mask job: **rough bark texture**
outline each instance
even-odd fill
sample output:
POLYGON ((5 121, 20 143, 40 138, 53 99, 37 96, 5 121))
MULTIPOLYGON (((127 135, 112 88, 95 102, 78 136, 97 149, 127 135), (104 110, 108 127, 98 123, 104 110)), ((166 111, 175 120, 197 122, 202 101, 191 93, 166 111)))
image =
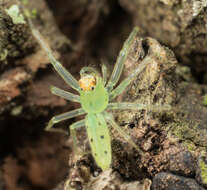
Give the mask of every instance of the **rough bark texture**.
POLYGON ((134 24, 139 26, 143 30, 143 34, 151 36, 173 49, 175 53, 181 64, 188 64, 193 70, 193 71, 201 80, 205 78, 206 83, 206 65, 202 63, 206 62, 207 45, 206 30, 207 15, 206 14, 207 0, 192 0, 188 1, 182 0, 157 0, 153 1, 149 0, 135 0, 129 3, 127 0, 120 0, 121 6, 132 14, 134 24))
MULTIPOLYGON (((207 77, 206 73, 207 51, 207 38, 206 34, 207 17, 206 11, 207 1, 193 0, 189 1, 181 0, 121 0, 117 1, 105 0, 71 0, 63 2, 56 0, 31 0, 26 4, 30 11, 35 10, 37 14, 34 20, 35 25, 54 52, 57 59, 78 79, 80 68, 86 65, 99 67, 102 59, 112 71, 114 63, 124 41, 134 26, 139 26, 140 32, 130 48, 130 52, 126 61, 122 79, 126 78, 146 58, 150 59, 148 66, 115 101, 126 101, 152 105, 168 104, 172 106, 171 111, 117 111, 113 113, 118 124, 130 134, 134 142, 143 150, 144 154, 140 155, 134 148, 114 131, 111 129, 113 156, 112 170, 103 172, 96 166, 90 154, 84 155, 73 165, 68 165, 68 160, 72 159, 70 138, 60 134, 51 134, 43 131, 46 124, 52 116, 78 107, 78 105, 52 95, 49 91, 49 86, 54 85, 63 89, 73 92, 53 70, 46 55, 32 36, 27 24, 14 24, 11 17, 7 14, 6 9, 18 2, 12 0, 8 2, 0 2, 0 147, 0 189, 17 190, 47 189, 62 190, 76 189, 95 190, 113 189, 130 190, 136 189, 141 190, 162 190, 181 189, 200 190, 207 189, 207 108, 203 103, 203 97, 207 92, 207 77)), ((79 131, 80 146, 88 148, 87 138, 84 131, 79 131)), ((77 119, 73 119, 59 124, 58 127, 62 127, 67 130, 67 126, 77 119)))

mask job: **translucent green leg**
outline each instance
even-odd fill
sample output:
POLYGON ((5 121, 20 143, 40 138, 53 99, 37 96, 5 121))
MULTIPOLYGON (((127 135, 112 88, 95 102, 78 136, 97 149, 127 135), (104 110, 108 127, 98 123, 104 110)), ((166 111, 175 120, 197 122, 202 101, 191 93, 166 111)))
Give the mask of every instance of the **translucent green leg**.
POLYGON ((102 75, 103 81, 104 87, 107 81, 107 68, 105 64, 103 62, 102 66, 101 70, 102 68, 102 75))
POLYGON ((76 161, 76 159, 78 159, 80 155, 81 157, 82 153, 82 152, 80 148, 78 148, 77 144, 77 140, 76 129, 77 129, 84 126, 85 124, 85 119, 78 121, 69 126, 70 130, 70 134, 73 140, 73 155, 74 153, 73 158, 74 156, 75 160, 72 161, 76 161))
POLYGON ((99 75, 98 71, 92 67, 84 67, 80 70, 80 74, 81 76, 88 73, 89 74, 94 73, 98 75, 99 75))
POLYGON ((107 112, 104 112, 104 116, 105 118, 112 127, 116 130, 117 130, 118 133, 128 142, 141 154, 139 155, 143 155, 143 151, 133 142, 131 138, 127 133, 128 132, 126 132, 118 126, 114 119, 112 114, 107 112))
POLYGON ((150 57, 146 57, 138 66, 133 72, 132 70, 132 73, 117 86, 109 95, 109 99, 112 100, 116 97, 121 94, 130 83, 139 73, 143 71, 146 66, 151 62, 151 58, 150 57))
POLYGON ((108 83, 107 86, 108 91, 110 92, 117 83, 119 79, 122 72, 124 66, 124 62, 125 62, 129 52, 130 47, 132 43, 136 37, 136 36, 138 32, 138 27, 135 27, 128 38, 125 42, 122 49, 121 50, 118 57, 114 67, 114 69, 112 73, 108 83))
POLYGON ((109 105, 107 107, 108 110, 121 109, 127 109, 136 110, 140 110, 144 109, 152 111, 166 111, 171 109, 171 106, 167 104, 161 105, 152 105, 148 104, 150 105, 141 104, 126 102, 121 102, 119 103, 109 103, 109 105))
POLYGON ((46 128, 44 129, 48 131, 49 131, 54 124, 64 120, 69 119, 83 114, 86 112, 81 108, 79 109, 78 109, 64 113, 53 117, 52 118, 49 122, 46 128))
POLYGON ((44 40, 43 39, 41 35, 38 30, 35 29, 30 19, 28 19, 28 22, 31 29, 33 35, 40 45, 44 50, 47 54, 51 63, 60 76, 63 78, 66 83, 74 89, 78 91, 80 91, 80 88, 78 83, 76 79, 61 65, 62 64, 58 62, 53 55, 51 50, 44 40))
POLYGON ((54 86, 51 86, 50 89, 51 93, 58 96, 70 101, 75 102, 81 103, 80 102, 80 96, 78 95, 76 95, 67 91, 61 89, 54 86))

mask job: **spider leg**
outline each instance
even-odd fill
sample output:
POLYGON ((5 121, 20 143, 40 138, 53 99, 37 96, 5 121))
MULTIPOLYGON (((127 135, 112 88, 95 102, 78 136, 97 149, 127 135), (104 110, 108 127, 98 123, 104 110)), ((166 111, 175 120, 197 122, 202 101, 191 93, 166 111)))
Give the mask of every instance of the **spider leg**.
POLYGON ((43 39, 43 38, 39 32, 39 31, 35 29, 30 19, 28 19, 28 22, 31 29, 33 35, 40 45, 44 50, 47 54, 51 63, 52 64, 54 68, 63 79, 66 83, 74 89, 78 91, 80 91, 80 88, 78 83, 76 79, 72 76, 70 72, 69 72, 62 66, 60 62, 57 61, 52 53, 52 51, 47 44, 43 39))
POLYGON ((140 155, 143 155, 144 154, 142 150, 133 142, 130 136, 131 135, 128 135, 126 131, 125 131, 116 123, 112 114, 107 112, 104 112, 104 116, 105 118, 108 122, 122 137, 128 142, 138 151, 140 155))
POLYGON ((154 111, 166 111, 171 109, 171 106, 167 104, 161 105, 153 105, 147 104, 149 105, 135 103, 127 102, 122 102, 118 103, 109 103, 107 107, 108 110, 121 109, 127 109, 136 110, 140 110, 144 109, 154 111))
POLYGON ((77 129, 81 127, 85 126, 85 119, 78 121, 69 126, 70 132, 70 134, 73 140, 73 146, 74 156, 78 156, 82 155, 82 153, 81 149, 78 148, 77 144, 77 140, 76 129, 77 129))
POLYGON ((109 95, 109 97, 110 101, 122 93, 125 89, 130 83, 139 73, 143 71, 146 66, 150 63, 151 59, 150 57, 146 57, 131 74, 118 85, 109 95))
POLYGON ((88 73, 90 74, 91 73, 96 73, 94 74, 99 75, 99 73, 95 68, 91 67, 84 67, 80 70, 80 74, 81 76, 88 73))
POLYGON ((102 71, 102 75, 103 81, 104 87, 107 81, 107 68, 105 64, 103 62, 102 64, 102 68, 101 66, 102 71))
POLYGON ((138 27, 135 27, 128 38, 124 43, 123 47, 120 52, 115 64, 113 71, 106 87, 107 87, 108 91, 110 92, 117 83, 119 79, 123 69, 125 60, 126 60, 130 47, 131 44, 134 40, 135 39, 138 32, 138 27))
POLYGON ((51 93, 57 96, 61 97, 65 99, 73 102, 77 102, 80 103, 80 96, 78 95, 76 95, 67 91, 61 89, 54 86, 51 86, 50 89, 51 93))
POLYGON ((50 131, 52 126, 56 123, 57 123, 61 121, 65 121, 63 120, 69 119, 83 114, 86 112, 81 108, 77 109, 76 109, 72 111, 71 111, 58 115, 57 115, 53 117, 52 118, 49 122, 45 129, 46 131, 50 131))

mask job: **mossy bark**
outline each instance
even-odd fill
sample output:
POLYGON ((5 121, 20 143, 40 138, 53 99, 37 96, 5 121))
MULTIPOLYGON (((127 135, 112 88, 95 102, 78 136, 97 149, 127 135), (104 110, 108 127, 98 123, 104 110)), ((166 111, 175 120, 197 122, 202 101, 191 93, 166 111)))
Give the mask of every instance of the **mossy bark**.
MULTIPOLYGON (((149 63, 145 70, 137 77, 121 96, 118 97, 118 101, 126 101, 152 105, 161 105, 167 104, 173 106, 170 111, 162 110, 162 106, 158 110, 154 111, 147 110, 137 111, 125 110, 127 111, 115 111, 114 115, 119 125, 124 128, 129 133, 140 148, 144 151, 144 155, 139 155, 131 146, 129 142, 127 142, 114 131, 112 129, 113 142, 112 140, 113 158, 112 168, 123 176, 122 180, 118 186, 121 189, 125 179, 144 180, 152 179, 154 189, 158 189, 157 185, 161 179, 163 183, 162 189, 166 189, 171 185, 168 178, 171 173, 176 174, 180 181, 184 184, 183 188, 194 189, 204 189, 198 184, 205 185, 205 179, 198 181, 198 175, 195 176, 196 170, 200 169, 199 178, 205 177, 205 167, 196 163, 201 152, 206 151, 206 140, 207 134, 206 127, 207 119, 206 121, 207 110, 202 101, 202 93, 207 90, 205 86, 199 85, 189 80, 190 73, 186 74, 186 68, 179 66, 172 51, 154 39, 150 38, 142 38, 138 36, 131 46, 125 65, 124 79, 144 60, 148 57, 149 63), (155 175, 167 170, 170 173, 163 173, 161 175, 155 175), (185 176, 185 178, 179 178, 179 176, 185 176), (169 183, 168 187, 165 183, 169 183), (153 177, 156 176, 155 181, 153 177)), ((97 186, 94 187, 89 185, 95 183, 100 180, 99 189, 111 188, 115 184, 110 181, 103 185, 101 180, 106 173, 101 173, 97 179, 90 178, 86 181, 82 180, 81 174, 77 175, 78 171, 82 171, 81 168, 86 166, 82 160, 77 163, 78 167, 75 167, 77 177, 75 182, 82 185, 84 189, 97 189, 97 186)), ((74 178, 69 178, 70 182, 74 178)))
MULTIPOLYGON (((0 7, 0 127, 1 137, 6 137, 0 148, 6 152, 2 158, 4 171, 2 173, 2 184, 11 189, 29 189, 40 188, 51 189, 58 181, 62 181, 56 189, 62 189, 67 190, 72 182, 75 189, 100 189, 112 188, 127 189, 134 188, 147 190, 152 189, 166 190, 174 187, 188 189, 203 189, 207 187, 206 181, 207 121, 207 109, 203 102, 203 96, 207 94, 206 79, 206 50, 206 1, 163 0, 149 1, 145 0, 133 1, 120 0, 116 1, 67 1, 70 5, 56 1, 48 1, 56 18, 56 21, 43 0, 35 0, 28 3, 29 10, 37 10, 35 25, 41 33, 50 47, 54 50, 55 55, 77 79, 78 72, 85 63, 85 56, 90 65, 97 66, 102 58, 109 62, 109 70, 113 70, 113 62, 120 49, 121 45, 133 26, 138 25, 140 29, 140 33, 132 45, 126 62, 122 79, 127 77, 146 57, 151 60, 146 68, 116 100, 134 102, 151 105, 158 105, 169 104, 173 109, 166 111, 162 110, 152 111, 148 110, 136 111, 118 111, 113 113, 118 124, 130 134, 134 142, 143 150, 144 154, 140 156, 133 147, 115 132, 111 130, 112 138, 113 159, 112 170, 101 172, 90 155, 86 155, 76 162, 74 167, 68 167, 67 160, 72 155, 62 147, 71 147, 71 141, 66 142, 66 136, 42 134, 43 129, 51 116, 77 107, 77 104, 67 104, 65 100, 53 96, 49 91, 49 85, 54 85, 68 90, 64 83, 52 72, 48 59, 32 36, 27 24, 14 24, 5 10, 17 2, 13 1, 0 7), (67 37, 58 30, 60 29, 76 42, 75 49, 67 37), (12 141, 11 150, 3 145, 7 141, 12 141), (189 68, 180 64, 189 64, 195 77, 193 77, 189 68), (59 162, 51 161, 51 157, 56 158, 59 162), (19 179, 24 179, 23 183, 19 185, 19 179), (12 175, 13 167, 17 172, 12 175), (69 171, 68 177, 63 177, 69 171), (198 79, 203 85, 197 83, 198 79), (19 139, 24 143, 19 144, 19 139), (202 76, 197 77, 202 72, 202 76)), ((85 145, 86 134, 82 130, 79 134, 80 141, 85 145)), ((61 126, 69 126, 65 123, 61 126)))

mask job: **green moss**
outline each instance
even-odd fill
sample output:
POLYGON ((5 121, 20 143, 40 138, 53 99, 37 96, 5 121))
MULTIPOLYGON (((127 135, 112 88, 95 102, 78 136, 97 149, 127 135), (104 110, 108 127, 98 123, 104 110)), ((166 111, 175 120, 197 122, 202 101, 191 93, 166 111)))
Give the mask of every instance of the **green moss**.
POLYGON ((14 107, 11 111, 11 115, 16 116, 20 115, 22 113, 23 107, 21 105, 19 106, 14 107))
POLYGON ((31 13, 32 17, 32 18, 36 18, 37 16, 37 10, 36 9, 32 9, 31 13))
POLYGON ((27 5, 28 4, 28 0, 21 0, 24 5, 27 5))
POLYGON ((184 145, 186 146, 189 152, 193 152, 196 151, 197 148, 195 144, 191 141, 185 141, 184 145))
POLYGON ((206 95, 204 95, 203 99, 203 103, 206 107, 207 105, 207 93, 206 95))
POLYGON ((200 150, 206 147, 207 145, 207 136, 205 130, 199 129, 199 124, 195 122, 193 123, 194 122, 185 121, 187 122, 182 121, 182 122, 177 121, 176 123, 172 123, 167 130, 169 135, 175 137, 177 137, 179 141, 182 141, 182 144, 191 152, 198 151, 198 149, 200 150))
POLYGON ((24 24, 26 23, 23 16, 20 12, 19 7, 17 5, 13 5, 8 9, 6 9, 7 14, 11 17, 14 24, 24 24))
POLYGON ((202 159, 200 159, 199 161, 200 173, 201 171, 200 175, 203 183, 206 184, 207 184, 207 163, 202 159))
MULTIPOLYGON (((187 128, 187 126, 183 125, 182 126, 180 125, 176 126, 176 127, 174 126, 172 131, 171 132, 172 134, 178 138, 178 139, 183 141, 183 143, 190 152, 194 151, 196 146, 195 146, 193 142, 189 140, 187 140, 185 139, 189 137, 186 137, 189 136, 186 132, 188 131, 187 128), (185 136, 186 134, 187 136, 185 136)), ((191 136, 193 135, 189 135, 191 136)))
POLYGON ((8 54, 8 50, 7 49, 3 49, 5 50, 0 51, 1 52, 0 55, 0 61, 4 61, 6 58, 8 54))
POLYGON ((36 9, 32 9, 31 11, 28 9, 24 9, 24 15, 28 18, 30 18, 35 19, 37 16, 37 10, 36 9))

